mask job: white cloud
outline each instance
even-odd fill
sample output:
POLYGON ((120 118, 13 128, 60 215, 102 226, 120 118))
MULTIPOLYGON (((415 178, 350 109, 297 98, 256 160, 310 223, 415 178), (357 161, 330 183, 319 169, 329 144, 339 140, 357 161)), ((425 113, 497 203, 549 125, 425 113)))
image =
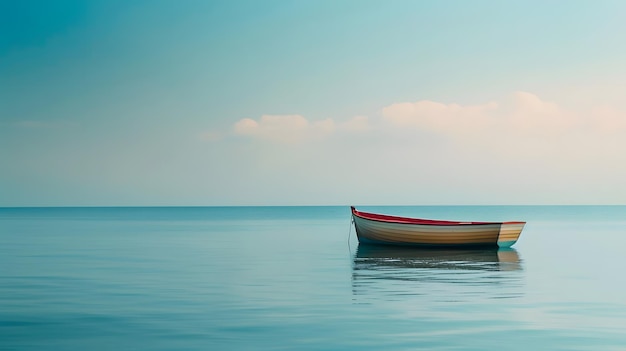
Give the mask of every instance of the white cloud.
POLYGON ((366 116, 356 116, 344 121, 336 121, 330 118, 312 121, 301 115, 264 115, 259 119, 244 118, 234 125, 234 134, 283 143, 294 143, 320 140, 327 136, 338 133, 373 133, 378 135, 400 131, 406 134, 412 130, 442 136, 452 140, 465 143, 471 140, 507 140, 508 145, 520 140, 541 139, 584 138, 588 140, 608 135, 615 135, 626 130, 626 115, 609 107, 601 107, 588 111, 570 111, 552 102, 546 101, 533 94, 519 91, 512 94, 506 99, 474 105, 464 105, 426 100, 395 103, 382 108, 380 117, 371 119, 366 116))
POLYGON ((470 126, 475 126, 482 127, 490 123, 490 113, 497 108, 497 104, 493 102, 482 105, 470 106, 463 106, 456 104, 447 104, 425 100, 414 102, 415 103, 407 102, 393 104, 382 109, 382 115, 385 120, 396 126, 401 128, 412 127, 434 131, 445 132, 460 129, 464 129, 470 126))
POLYGON ((237 122, 234 126, 234 130, 235 134, 260 138, 266 140, 285 143, 296 143, 322 137, 331 133, 335 130, 335 122, 331 119, 327 119, 318 121, 310 122, 301 115, 263 115, 258 122, 248 117, 237 122))
POLYGON ((339 129, 344 130, 351 132, 364 132, 368 131, 372 129, 372 127, 367 116, 355 116, 349 120, 345 122, 340 124, 339 129))
POLYGON ((480 105, 445 104, 426 100, 415 102, 396 103, 382 109, 382 119, 394 128, 414 131, 414 133, 427 132, 447 141, 448 145, 457 148, 460 153, 493 157, 526 160, 535 167, 553 167, 557 164, 578 169, 601 159, 621 160, 625 158, 617 153, 621 146, 626 147, 623 136, 626 132, 626 114, 607 107, 598 108, 586 111, 572 111, 527 92, 515 92, 505 99, 480 105))
POLYGON ((527 92, 515 92, 509 98, 499 102, 490 102, 479 105, 471 105, 447 104, 425 100, 414 102, 395 103, 382 109, 382 115, 384 120, 395 126, 403 128, 409 127, 432 132, 451 137, 460 138, 464 136, 481 137, 498 136, 519 137, 532 135, 554 137, 581 127, 582 123, 581 116, 565 110, 554 103, 544 101, 537 96, 527 92))
POLYGON ((622 196, 613 193, 610 186, 626 175, 626 116, 623 112, 607 107, 599 107, 592 110, 572 110, 527 92, 516 92, 502 99, 467 105, 426 100, 396 103, 383 107, 379 116, 357 116, 347 119, 312 120, 300 115, 265 115, 257 119, 244 118, 234 125, 234 134, 267 142, 248 146, 246 153, 255 161, 252 173, 265 177, 278 189, 288 185, 296 189, 311 189, 310 198, 319 195, 321 201, 332 195, 326 187, 332 187, 332 193, 351 193, 353 197, 362 201, 453 203, 479 199, 487 203, 510 202, 566 203, 579 201, 583 198, 602 198, 609 204, 622 196), (343 184, 343 192, 331 186, 343 184), (299 147, 283 147, 285 143, 299 147))
POLYGON ((626 114, 622 113, 614 108, 607 106, 600 106, 593 109, 590 114, 590 123, 585 124, 592 128, 596 132, 603 134, 611 135, 626 130, 626 114))
POLYGON ((512 106, 499 112, 508 120, 508 127, 517 129, 523 132, 530 132, 541 133, 553 136, 554 133, 559 134, 580 126, 580 116, 564 109, 554 103, 543 101, 537 96, 527 92, 517 92, 512 95, 512 106))

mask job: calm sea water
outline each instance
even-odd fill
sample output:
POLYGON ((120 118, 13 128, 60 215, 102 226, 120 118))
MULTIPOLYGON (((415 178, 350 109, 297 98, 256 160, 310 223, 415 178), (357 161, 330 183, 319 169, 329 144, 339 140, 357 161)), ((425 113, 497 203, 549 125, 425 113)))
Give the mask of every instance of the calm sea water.
POLYGON ((348 207, 127 208, 40 208, 0 209, 0 350, 378 350, 471 350, 502 349, 597 350, 626 349, 626 207, 548 206, 438 206, 430 207, 359 207, 363 210, 430 218, 485 221, 496 220, 524 220, 528 222, 514 250, 443 250, 431 251, 359 246, 353 230, 348 241, 350 216, 348 207))

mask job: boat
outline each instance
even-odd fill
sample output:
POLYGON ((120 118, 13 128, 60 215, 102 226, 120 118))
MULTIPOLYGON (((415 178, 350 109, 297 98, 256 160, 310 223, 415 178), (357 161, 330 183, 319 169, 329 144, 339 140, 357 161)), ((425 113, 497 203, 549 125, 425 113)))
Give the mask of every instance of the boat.
POLYGON ((425 219, 402 217, 358 211, 355 207, 351 205, 352 217, 359 243, 366 244, 401 245, 432 247, 498 247, 505 248, 510 247, 516 243, 526 222, 520 221, 494 222, 468 222, 425 219))

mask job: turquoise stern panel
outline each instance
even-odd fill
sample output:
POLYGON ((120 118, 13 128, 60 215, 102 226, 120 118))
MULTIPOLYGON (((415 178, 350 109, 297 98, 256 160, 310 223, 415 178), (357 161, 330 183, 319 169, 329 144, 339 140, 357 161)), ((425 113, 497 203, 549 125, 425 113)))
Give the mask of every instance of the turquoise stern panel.
POLYGON ((517 241, 518 240, 515 240, 511 241, 501 241, 497 242, 497 245, 501 248, 506 248, 510 247, 516 243, 517 241))

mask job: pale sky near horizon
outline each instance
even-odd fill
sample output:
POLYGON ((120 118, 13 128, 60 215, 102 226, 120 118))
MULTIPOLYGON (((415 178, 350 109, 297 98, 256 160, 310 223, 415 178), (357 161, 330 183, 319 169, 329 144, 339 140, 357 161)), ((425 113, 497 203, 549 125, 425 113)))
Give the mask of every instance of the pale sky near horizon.
POLYGON ((27 1, 0 1, 0 207, 13 206, 390 205, 503 204, 626 204, 626 1, 147 1, 27 1))

